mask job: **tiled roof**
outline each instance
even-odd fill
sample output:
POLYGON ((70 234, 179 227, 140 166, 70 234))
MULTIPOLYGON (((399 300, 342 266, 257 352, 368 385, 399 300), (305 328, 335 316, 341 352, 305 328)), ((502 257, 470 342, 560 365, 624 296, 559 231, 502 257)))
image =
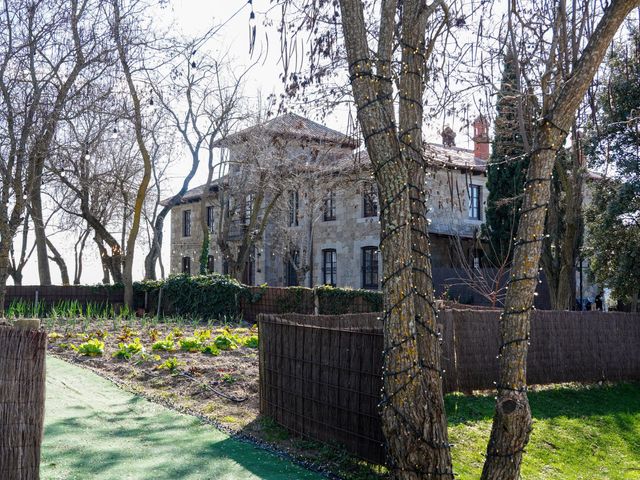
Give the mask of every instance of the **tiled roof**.
POLYGON ((482 172, 486 171, 487 161, 476 157, 473 150, 456 147, 446 147, 437 144, 427 143, 424 150, 424 154, 427 159, 440 164, 446 167, 453 167, 482 172))
MULTIPOLYGON (((205 188, 205 185, 203 184, 188 190, 183 196, 180 203, 182 204, 197 201, 201 198, 205 188)), ((220 179, 214 179, 211 184, 211 191, 214 191, 217 187, 220 179)), ((163 206, 169 205, 170 200, 174 197, 169 197, 164 199, 159 203, 163 206)))
MULTIPOLYGON (((486 171, 487 162, 474 156, 474 151, 457 147, 446 147, 435 144, 428 143, 424 145, 424 157, 436 167, 455 168, 480 172, 486 171)), ((370 161, 366 150, 362 150, 356 154, 359 158, 361 163, 369 163, 370 161)))
POLYGON ((269 135, 307 140, 311 140, 330 143, 352 148, 356 148, 359 143, 356 139, 337 131, 305 118, 295 114, 287 113, 260 124, 253 126, 230 135, 216 142, 214 146, 221 147, 225 147, 245 140, 256 133, 265 133, 269 135))

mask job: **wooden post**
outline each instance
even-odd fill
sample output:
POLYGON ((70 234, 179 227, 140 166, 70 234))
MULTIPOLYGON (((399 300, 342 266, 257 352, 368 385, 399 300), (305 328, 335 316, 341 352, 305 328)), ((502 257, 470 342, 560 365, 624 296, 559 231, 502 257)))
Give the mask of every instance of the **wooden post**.
POLYGON ((40 453, 43 431, 45 391, 45 360, 47 333, 34 327, 35 323, 32 319, 18 320, 19 328, 0 326, 0 400, 0 457, 0 478, 16 480, 35 480, 39 479, 40 453))
POLYGON ((40 318, 32 318, 30 319, 23 318, 17 319, 14 323, 14 327, 18 329, 34 330, 38 330, 40 327, 40 318))

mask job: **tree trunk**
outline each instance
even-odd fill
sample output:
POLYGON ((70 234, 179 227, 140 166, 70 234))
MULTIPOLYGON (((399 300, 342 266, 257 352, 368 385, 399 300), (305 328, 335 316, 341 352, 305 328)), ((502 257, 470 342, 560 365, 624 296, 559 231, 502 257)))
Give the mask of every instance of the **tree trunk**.
MULTIPOLYGON (((106 250, 99 235, 96 233, 94 240, 98 248, 100 255, 101 262, 103 273, 102 284, 110 284, 110 274, 112 271, 112 259, 108 255, 106 250)), ((114 283, 118 283, 118 281, 114 278, 114 283)))
POLYGON ((144 264, 145 266, 145 279, 152 280, 157 280, 155 266, 161 255, 163 239, 163 231, 165 218, 170 209, 165 207, 160 212, 156 218, 153 228, 153 234, 150 249, 145 258, 144 264))
POLYGON ((11 269, 10 275, 13 281, 14 285, 18 286, 22 286, 23 275, 21 270, 15 270, 11 269))
POLYGON ((146 146, 143 131, 142 109, 140 99, 132 75, 126 46, 122 39, 121 24, 122 20, 119 2, 122 0, 114 0, 113 4, 114 10, 114 25, 113 32, 119 58, 128 87, 133 106, 133 115, 136 140, 144 165, 143 176, 137 190, 134 206, 132 223, 127 240, 123 274, 124 290, 124 303, 133 309, 133 284, 132 273, 136 242, 138 234, 144 201, 151 176, 151 156, 146 146))
POLYGON ((0 318, 4 318, 5 310, 6 284, 9 274, 9 251, 10 247, 9 242, 9 237, 5 236, 3 231, 3 235, 0 236, 0 318))
POLYGON ((438 339, 436 331, 431 284, 426 218, 421 218, 418 224, 412 225, 413 220, 424 215, 425 205, 421 131, 422 111, 423 73, 425 22, 429 14, 419 1, 403 2, 403 62, 407 67, 401 78, 400 133, 395 126, 390 68, 396 8, 396 1, 382 1, 378 70, 374 73, 368 45, 362 3, 357 0, 341 0, 342 23, 354 97, 358 108, 358 118, 379 187, 380 199, 381 239, 380 247, 383 259, 384 327, 384 352, 382 410, 383 428, 390 458, 389 467, 393 478, 407 480, 453 478, 443 401, 438 339))
POLYGON ((59 268, 61 275, 61 279, 62 285, 68 285, 70 284, 67 265, 63 258, 50 240, 46 237, 46 243, 50 250, 53 255, 50 258, 56 263, 59 268))
POLYGON ((81 236, 76 242, 74 249, 75 266, 74 269, 74 279, 73 284, 77 285, 81 284, 81 279, 83 267, 83 254, 87 238, 90 232, 88 227, 81 235, 81 236))
POLYGON ((545 111, 536 138, 527 175, 521 217, 516 238, 512 273, 500 323, 499 376, 497 387, 498 393, 492 428, 482 475, 482 480, 517 480, 520 476, 520 468, 524 449, 528 442, 532 425, 531 414, 526 391, 526 366, 530 327, 530 318, 537 281, 542 241, 544 237, 545 212, 549 201, 551 176, 557 150, 561 148, 570 130, 575 113, 600 64, 613 37, 630 10, 640 5, 639 0, 614 0, 605 10, 603 16, 591 37, 572 74, 562 86, 553 104, 545 111))
POLYGON ((43 330, 20 329, 0 326, 0 389, 3 393, 0 405, 0 417, 2 421, 2 442, 0 442, 0 478, 15 480, 35 480, 39 479, 40 452, 43 434, 45 395, 45 365, 47 333, 43 330))
POLYGON ((47 247, 47 240, 44 222, 41 195, 41 181, 35 181, 30 197, 30 206, 31 216, 34 226, 37 260, 40 285, 44 286, 52 284, 47 247))

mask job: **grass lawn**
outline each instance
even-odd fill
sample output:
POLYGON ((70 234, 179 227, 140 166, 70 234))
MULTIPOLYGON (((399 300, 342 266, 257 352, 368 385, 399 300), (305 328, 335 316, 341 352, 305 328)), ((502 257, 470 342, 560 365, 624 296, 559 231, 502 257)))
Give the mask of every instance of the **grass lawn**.
MULTIPOLYGON (((640 384, 620 384, 611 386, 574 387, 552 388, 528 393, 534 420, 532 437, 526 451, 522 471, 522 479, 558 479, 567 480, 578 479, 593 480, 640 479, 640 384)), ((494 408, 494 397, 448 395, 446 399, 447 412, 449 417, 450 441, 456 445, 453 450, 454 468, 460 479, 476 479, 480 476, 494 408)))

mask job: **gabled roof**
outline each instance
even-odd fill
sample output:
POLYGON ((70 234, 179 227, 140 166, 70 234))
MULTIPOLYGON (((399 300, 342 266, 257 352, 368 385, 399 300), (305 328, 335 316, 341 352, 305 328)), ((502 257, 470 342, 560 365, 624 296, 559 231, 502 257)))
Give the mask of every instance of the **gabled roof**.
POLYGON ((273 136, 334 144, 343 147, 356 148, 360 143, 354 138, 310 120, 295 114, 287 113, 260 124, 245 129, 230 135, 216 142, 213 146, 220 147, 227 147, 234 144, 240 143, 258 134, 265 134, 273 136))

